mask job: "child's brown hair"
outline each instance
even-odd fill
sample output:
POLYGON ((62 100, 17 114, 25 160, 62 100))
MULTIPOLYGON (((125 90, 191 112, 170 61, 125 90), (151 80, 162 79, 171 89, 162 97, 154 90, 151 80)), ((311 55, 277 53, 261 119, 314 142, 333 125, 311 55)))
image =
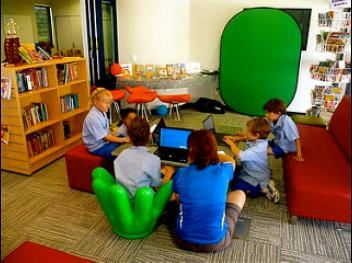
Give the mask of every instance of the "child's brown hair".
POLYGON ((132 120, 130 128, 126 131, 131 141, 134 146, 145 146, 147 143, 149 139, 150 132, 150 128, 148 122, 144 119, 138 116, 132 120))
POLYGON ((91 106, 93 106, 95 101, 98 100, 100 100, 105 97, 106 98, 112 103, 113 99, 112 95, 110 91, 104 88, 98 87, 100 88, 96 88, 91 95, 91 106))
POLYGON ((280 99, 275 98, 271 99, 263 106, 263 108, 264 110, 268 112, 277 113, 286 114, 286 107, 285 103, 280 99))
POLYGON ((247 122, 246 125, 249 130, 255 135, 255 134, 259 134, 259 139, 266 139, 270 133, 271 129, 270 125, 266 119, 261 117, 255 117, 247 122))

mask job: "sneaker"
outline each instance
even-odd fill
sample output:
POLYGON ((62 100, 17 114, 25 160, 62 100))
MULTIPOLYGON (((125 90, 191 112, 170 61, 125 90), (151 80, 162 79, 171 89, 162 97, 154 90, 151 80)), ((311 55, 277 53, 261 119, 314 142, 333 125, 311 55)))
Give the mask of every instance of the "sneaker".
MULTIPOLYGON (((274 202, 272 203, 278 203, 280 199, 280 195, 278 190, 277 190, 275 186, 275 182, 272 180, 270 180, 268 184, 270 200, 274 202)), ((268 193, 267 196, 268 198, 268 193)))

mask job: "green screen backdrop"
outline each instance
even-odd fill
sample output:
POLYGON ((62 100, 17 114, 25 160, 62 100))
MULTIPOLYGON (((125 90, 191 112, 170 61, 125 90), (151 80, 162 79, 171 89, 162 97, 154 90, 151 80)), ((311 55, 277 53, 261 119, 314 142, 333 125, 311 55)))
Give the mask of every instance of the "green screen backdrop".
POLYGON ((226 25, 221 38, 220 59, 220 74, 219 78, 220 92, 222 98, 226 104, 236 112, 248 115, 264 116, 263 106, 270 98, 281 98, 288 106, 295 95, 297 85, 300 61, 301 47, 301 32, 299 26, 293 17, 283 11, 269 8, 253 8, 241 12, 234 16, 226 25))

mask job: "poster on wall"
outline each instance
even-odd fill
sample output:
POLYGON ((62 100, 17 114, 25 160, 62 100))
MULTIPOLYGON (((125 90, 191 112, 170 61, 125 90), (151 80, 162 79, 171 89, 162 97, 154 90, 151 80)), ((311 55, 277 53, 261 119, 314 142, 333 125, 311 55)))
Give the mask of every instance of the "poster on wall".
POLYGON ((350 7, 351 3, 351 0, 329 0, 330 6, 330 8, 343 8, 350 7))

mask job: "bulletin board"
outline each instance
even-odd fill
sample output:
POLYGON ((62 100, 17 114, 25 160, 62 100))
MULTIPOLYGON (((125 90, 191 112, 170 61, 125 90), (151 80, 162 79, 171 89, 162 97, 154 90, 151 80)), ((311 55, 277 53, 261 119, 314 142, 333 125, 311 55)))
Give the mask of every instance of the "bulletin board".
POLYGON ((295 19, 285 12, 277 9, 267 8, 254 8, 252 9, 247 9, 237 14, 227 23, 222 34, 220 52, 220 68, 219 83, 220 93, 223 100, 230 108, 239 113, 254 116, 264 116, 263 106, 270 98, 281 98, 288 106, 293 99, 297 86, 301 52, 301 33, 300 28, 295 19))

